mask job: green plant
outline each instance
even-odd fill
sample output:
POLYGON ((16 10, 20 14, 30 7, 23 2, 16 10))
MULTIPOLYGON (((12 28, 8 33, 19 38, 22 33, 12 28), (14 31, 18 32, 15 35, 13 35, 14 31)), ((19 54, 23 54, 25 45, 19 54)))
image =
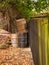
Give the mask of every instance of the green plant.
MULTIPOLYGON (((43 0, 31 1, 33 0, 0 0, 0 10, 4 15, 8 16, 10 20, 9 20, 11 30, 12 29, 12 26, 14 25, 12 23, 15 22, 15 19, 24 18, 26 18, 28 21, 30 18, 30 17, 34 16, 34 15, 39 13, 44 10, 48 11, 49 7, 49 1, 43 0)), ((14 24, 15 27, 13 27, 14 29, 16 27, 14 24)), ((10 29, 11 33, 12 31, 12 30, 11 31, 10 29)))

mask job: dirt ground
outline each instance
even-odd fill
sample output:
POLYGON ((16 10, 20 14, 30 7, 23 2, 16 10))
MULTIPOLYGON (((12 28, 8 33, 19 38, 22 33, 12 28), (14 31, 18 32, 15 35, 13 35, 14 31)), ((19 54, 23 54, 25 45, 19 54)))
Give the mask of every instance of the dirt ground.
POLYGON ((0 48, 0 65, 34 65, 34 63, 32 57, 31 52, 29 48, 25 49, 27 48, 23 49, 25 48, 22 48, 10 47, 11 48, 3 49, 1 50, 0 48))

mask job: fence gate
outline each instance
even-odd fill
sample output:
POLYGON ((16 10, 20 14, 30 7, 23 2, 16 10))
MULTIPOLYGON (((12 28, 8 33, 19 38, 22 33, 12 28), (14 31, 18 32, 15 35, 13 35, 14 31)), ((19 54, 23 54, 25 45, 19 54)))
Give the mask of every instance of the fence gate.
POLYGON ((48 29, 49 25, 48 26, 49 22, 49 19, 45 17, 38 17, 40 18, 36 17, 38 18, 33 18, 30 20, 29 27, 29 31, 30 41, 30 45, 32 52, 33 57, 35 65, 49 65, 48 61, 49 63, 49 43, 48 38, 49 40, 49 33, 48 35, 49 31, 48 32, 49 27, 48 29))

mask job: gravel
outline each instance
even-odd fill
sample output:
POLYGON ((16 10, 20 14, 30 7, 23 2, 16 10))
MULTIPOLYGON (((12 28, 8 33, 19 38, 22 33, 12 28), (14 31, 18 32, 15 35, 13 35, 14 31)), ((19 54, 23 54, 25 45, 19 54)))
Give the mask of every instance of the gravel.
POLYGON ((0 50, 0 65, 34 65, 33 59, 31 59, 31 55, 30 51, 24 51, 23 48, 9 47, 11 48, 5 49, 0 50))

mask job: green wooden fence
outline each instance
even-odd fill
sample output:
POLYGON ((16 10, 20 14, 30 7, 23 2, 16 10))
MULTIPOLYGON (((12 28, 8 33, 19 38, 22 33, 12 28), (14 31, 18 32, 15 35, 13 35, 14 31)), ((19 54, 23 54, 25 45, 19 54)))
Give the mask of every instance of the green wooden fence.
POLYGON ((49 65, 49 18, 47 17, 35 17, 31 19, 29 25, 30 25, 29 29, 30 41, 30 45, 33 57, 33 58, 35 65, 49 65))
POLYGON ((49 34, 48 29, 48 18, 39 18, 37 19, 38 21, 38 29, 39 41, 39 49, 40 61, 40 65, 49 65, 48 61, 49 63, 49 37, 48 32, 49 34))

